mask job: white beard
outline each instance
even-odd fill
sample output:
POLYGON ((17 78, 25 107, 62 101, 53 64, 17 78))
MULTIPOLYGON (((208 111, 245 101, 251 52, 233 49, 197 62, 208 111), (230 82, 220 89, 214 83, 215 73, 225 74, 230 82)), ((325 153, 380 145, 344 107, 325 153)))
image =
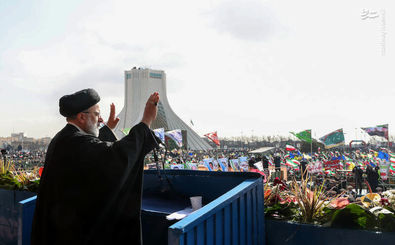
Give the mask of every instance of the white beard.
POLYGON ((99 124, 96 124, 89 119, 88 118, 87 128, 87 132, 85 132, 96 137, 100 136, 99 135, 99 124))

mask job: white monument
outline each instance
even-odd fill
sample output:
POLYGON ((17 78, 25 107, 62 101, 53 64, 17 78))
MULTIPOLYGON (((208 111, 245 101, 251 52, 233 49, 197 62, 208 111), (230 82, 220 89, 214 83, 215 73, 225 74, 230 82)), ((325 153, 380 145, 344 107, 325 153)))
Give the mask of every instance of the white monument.
POLYGON ((122 130, 126 128, 130 128, 137 124, 141 121, 146 101, 153 92, 158 92, 160 96, 160 101, 158 104, 158 112, 156 120, 152 123, 151 127, 152 129, 163 128, 167 131, 177 129, 186 130, 187 134, 187 148, 194 150, 203 150, 212 149, 212 147, 206 142, 195 132, 174 113, 169 104, 166 91, 166 75, 164 71, 138 68, 139 69, 134 68, 128 71, 125 71, 125 94, 124 107, 118 116, 120 120, 115 130, 114 131, 119 138, 125 137, 122 130))

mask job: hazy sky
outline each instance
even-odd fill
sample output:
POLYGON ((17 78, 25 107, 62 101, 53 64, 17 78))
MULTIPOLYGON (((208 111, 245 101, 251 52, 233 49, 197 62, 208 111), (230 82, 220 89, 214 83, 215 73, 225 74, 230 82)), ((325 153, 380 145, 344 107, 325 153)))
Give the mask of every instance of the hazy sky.
POLYGON ((23 132, 30 137, 52 136, 64 126, 65 121, 58 112, 58 100, 61 96, 89 87, 95 88, 103 98, 100 103, 102 114, 107 118, 110 103, 114 102, 119 112, 122 108, 124 100, 124 71, 136 66, 165 70, 167 76, 168 98, 173 110, 187 122, 193 120, 195 130, 201 134, 217 130, 219 136, 287 134, 288 131, 297 131, 311 128, 316 138, 339 128, 345 128, 346 138, 362 137, 362 133, 354 131, 357 127, 389 123, 390 135, 395 124, 394 101, 395 85, 394 38, 394 1, 334 0, 278 0, 274 1, 242 0, 218 1, 203 0, 195 1, 158 1, 109 0, 102 1, 0 0, 0 136, 9 136, 11 132, 23 132))

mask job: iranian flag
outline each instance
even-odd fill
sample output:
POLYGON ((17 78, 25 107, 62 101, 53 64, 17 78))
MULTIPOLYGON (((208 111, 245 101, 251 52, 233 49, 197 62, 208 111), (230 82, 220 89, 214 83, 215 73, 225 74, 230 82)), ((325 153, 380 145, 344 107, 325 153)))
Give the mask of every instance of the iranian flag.
POLYGON ((391 163, 395 163, 395 158, 393 157, 391 157, 390 160, 391 163))
POLYGON ((348 166, 349 166, 353 163, 351 162, 347 162, 345 163, 347 167, 348 166))
POLYGON ((335 173, 331 170, 325 170, 324 172, 325 174, 333 176, 335 173))
POLYGON ((203 136, 205 136, 211 140, 217 145, 220 146, 220 142, 217 135, 217 132, 211 132, 213 133, 208 133, 203 136))
POLYGON ((395 165, 391 165, 389 169, 389 173, 392 175, 395 175, 395 165))
POLYGON ((288 166, 295 168, 299 166, 300 165, 299 161, 290 159, 287 160, 285 165, 288 166))
POLYGON ((295 147, 290 145, 286 145, 286 150, 289 151, 296 151, 296 148, 295 147))

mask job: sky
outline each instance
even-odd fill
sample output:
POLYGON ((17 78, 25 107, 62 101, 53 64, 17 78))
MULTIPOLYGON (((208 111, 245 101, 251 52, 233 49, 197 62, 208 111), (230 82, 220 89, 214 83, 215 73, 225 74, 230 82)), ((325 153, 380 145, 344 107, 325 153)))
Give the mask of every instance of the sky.
POLYGON ((110 103, 114 102, 118 112, 124 107, 124 71, 136 66, 166 71, 168 99, 173 110, 186 122, 194 121, 193 129, 200 134, 217 131, 219 137, 277 135, 289 136, 289 131, 312 129, 314 138, 343 127, 347 139, 366 139, 366 135, 358 128, 388 123, 391 136, 395 120, 394 106, 395 81, 394 64, 395 2, 379 0, 320 1, 314 0, 217 0, 184 1, 180 0, 147 0, 143 1, 125 0, 80 1, 22 0, 0 0, 0 136, 8 136, 13 132, 24 132, 27 137, 53 137, 65 124, 65 119, 59 114, 58 101, 61 96, 89 87, 96 89, 102 98, 100 104, 103 117, 108 117, 110 103))

